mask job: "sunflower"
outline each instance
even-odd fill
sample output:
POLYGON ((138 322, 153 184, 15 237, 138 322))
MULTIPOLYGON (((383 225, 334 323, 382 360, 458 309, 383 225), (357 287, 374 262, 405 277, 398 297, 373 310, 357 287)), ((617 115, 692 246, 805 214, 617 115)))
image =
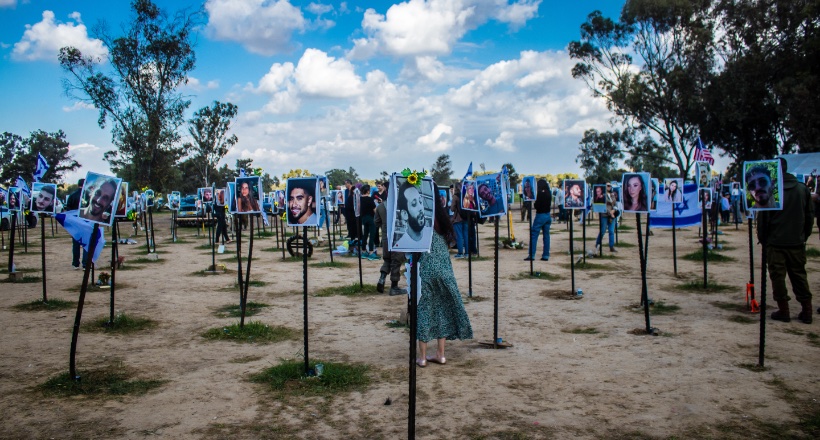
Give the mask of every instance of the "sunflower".
POLYGON ((412 185, 416 185, 418 181, 418 174, 416 173, 412 173, 407 177, 407 181, 412 185))

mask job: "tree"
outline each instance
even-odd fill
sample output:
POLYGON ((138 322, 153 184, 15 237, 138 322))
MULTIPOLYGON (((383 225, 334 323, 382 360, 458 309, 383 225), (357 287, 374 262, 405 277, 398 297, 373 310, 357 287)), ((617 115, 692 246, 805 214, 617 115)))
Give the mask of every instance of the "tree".
POLYGON ((212 174, 219 162, 237 142, 238 138, 235 134, 228 136, 232 119, 237 115, 238 107, 231 103, 222 103, 215 100, 211 107, 204 107, 194 113, 194 117, 188 121, 188 131, 194 142, 184 144, 185 149, 191 157, 205 186, 210 186, 212 174))
POLYGON ((516 187, 520 180, 519 174, 516 171, 514 166, 510 163, 506 163, 502 165, 502 171, 506 166, 511 187, 514 191, 516 187))
POLYGON ((628 139, 627 148, 629 153, 629 157, 625 163, 632 170, 636 172, 640 171, 650 173, 651 177, 662 179, 670 177, 679 177, 678 171, 666 166, 667 160, 666 150, 660 145, 650 136, 645 134, 639 141, 632 136, 628 139))
POLYGON ((580 162, 581 168, 585 171, 584 176, 587 181, 594 184, 600 184, 614 180, 620 176, 617 164, 617 160, 623 160, 625 156, 623 151, 625 142, 623 133, 619 131, 601 133, 594 129, 590 129, 585 132, 580 144, 580 153, 576 159, 576 163, 580 162))
POLYGON ((184 121, 183 113, 190 104, 177 89, 188 81, 188 73, 194 69, 195 59, 192 36, 197 24, 198 13, 190 14, 183 11, 170 18, 149 0, 133 0, 131 5, 135 15, 124 35, 114 38, 103 23, 92 33, 108 47, 109 72, 102 72, 102 61, 83 54, 77 47, 61 47, 58 58, 61 66, 68 76, 64 81, 64 88, 67 95, 91 104, 99 111, 98 125, 103 129, 110 120, 112 124, 112 140, 118 149, 106 152, 104 156, 115 172, 127 174, 132 183, 141 186, 172 180, 172 173, 177 160, 181 157, 181 149, 175 146, 179 139, 177 131, 184 121))
POLYGON ((345 180, 350 180, 355 183, 360 180, 359 176, 353 167, 349 167, 349 170, 346 171, 341 169, 334 168, 325 172, 325 175, 328 179, 328 185, 332 188, 343 186, 345 180))
POLYGON ((62 130, 52 133, 38 130, 33 132, 26 138, 7 132, 0 135, 0 181, 13 184, 18 176, 22 177, 30 186, 33 181, 33 173, 36 167, 38 153, 44 157, 50 167, 40 181, 52 183, 63 183, 64 173, 76 170, 81 165, 69 155, 69 143, 65 139, 65 134, 62 130))
POLYGON ((282 174, 282 180, 286 180, 293 177, 309 177, 313 175, 309 170, 305 169, 292 169, 285 173, 282 174))
POLYGON ((452 177, 452 163, 449 155, 443 154, 437 158, 435 163, 431 167, 429 175, 431 176, 434 182, 448 187, 451 183, 452 177))
POLYGON ((603 98, 616 118, 629 127, 654 133, 659 137, 661 148, 673 156, 664 160, 678 167, 680 175, 686 175, 693 163, 693 154, 698 131, 695 115, 701 108, 700 99, 713 65, 711 45, 712 37, 711 23, 707 14, 711 0, 672 0, 661 2, 654 0, 626 0, 619 23, 603 17, 599 11, 592 12, 581 26, 581 41, 572 41, 569 46, 570 57, 580 60, 572 70, 573 77, 584 80, 594 96, 603 98), (639 57, 641 63, 635 67, 631 53, 639 57))

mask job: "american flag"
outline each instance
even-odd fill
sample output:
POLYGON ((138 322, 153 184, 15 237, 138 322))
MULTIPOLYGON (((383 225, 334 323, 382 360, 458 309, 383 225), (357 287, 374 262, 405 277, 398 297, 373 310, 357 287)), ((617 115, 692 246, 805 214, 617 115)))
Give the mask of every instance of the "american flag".
POLYGON ((705 146, 699 136, 697 139, 695 152, 694 159, 696 161, 700 161, 707 162, 711 165, 714 165, 714 159, 710 151, 705 146))

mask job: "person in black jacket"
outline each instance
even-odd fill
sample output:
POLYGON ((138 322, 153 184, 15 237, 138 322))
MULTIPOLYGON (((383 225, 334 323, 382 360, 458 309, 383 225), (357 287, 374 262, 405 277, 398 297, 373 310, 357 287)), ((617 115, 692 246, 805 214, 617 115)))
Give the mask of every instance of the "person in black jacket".
MULTIPOLYGON (((67 200, 66 207, 67 211, 79 210, 80 205, 80 201, 85 179, 79 179, 78 184, 78 188, 70 194, 67 200)), ((72 265, 75 270, 80 269, 80 250, 81 246, 80 242, 73 238, 72 239, 72 265)), ((88 259, 87 252, 83 248, 82 257, 82 268, 86 266, 88 259)))
POLYGON ((550 254, 550 227, 552 221, 550 211, 552 200, 551 192, 548 184, 546 180, 542 178, 537 183, 537 190, 536 199, 534 203, 536 214, 534 218, 530 235, 530 239, 529 254, 525 261, 529 261, 534 260, 539 234, 543 234, 543 247, 541 261, 548 261, 550 254))

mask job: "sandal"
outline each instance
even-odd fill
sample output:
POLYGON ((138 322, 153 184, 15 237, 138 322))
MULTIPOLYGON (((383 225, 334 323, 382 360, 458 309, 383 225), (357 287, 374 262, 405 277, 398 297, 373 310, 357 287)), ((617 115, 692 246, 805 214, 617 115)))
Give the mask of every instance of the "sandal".
POLYGON ((416 363, 419 367, 423 368, 427 366, 427 361, 424 359, 416 359, 416 363))
POLYGON ((446 358, 444 357, 438 358, 440 357, 432 356, 426 356, 426 361, 434 363, 443 365, 446 364, 446 358))

